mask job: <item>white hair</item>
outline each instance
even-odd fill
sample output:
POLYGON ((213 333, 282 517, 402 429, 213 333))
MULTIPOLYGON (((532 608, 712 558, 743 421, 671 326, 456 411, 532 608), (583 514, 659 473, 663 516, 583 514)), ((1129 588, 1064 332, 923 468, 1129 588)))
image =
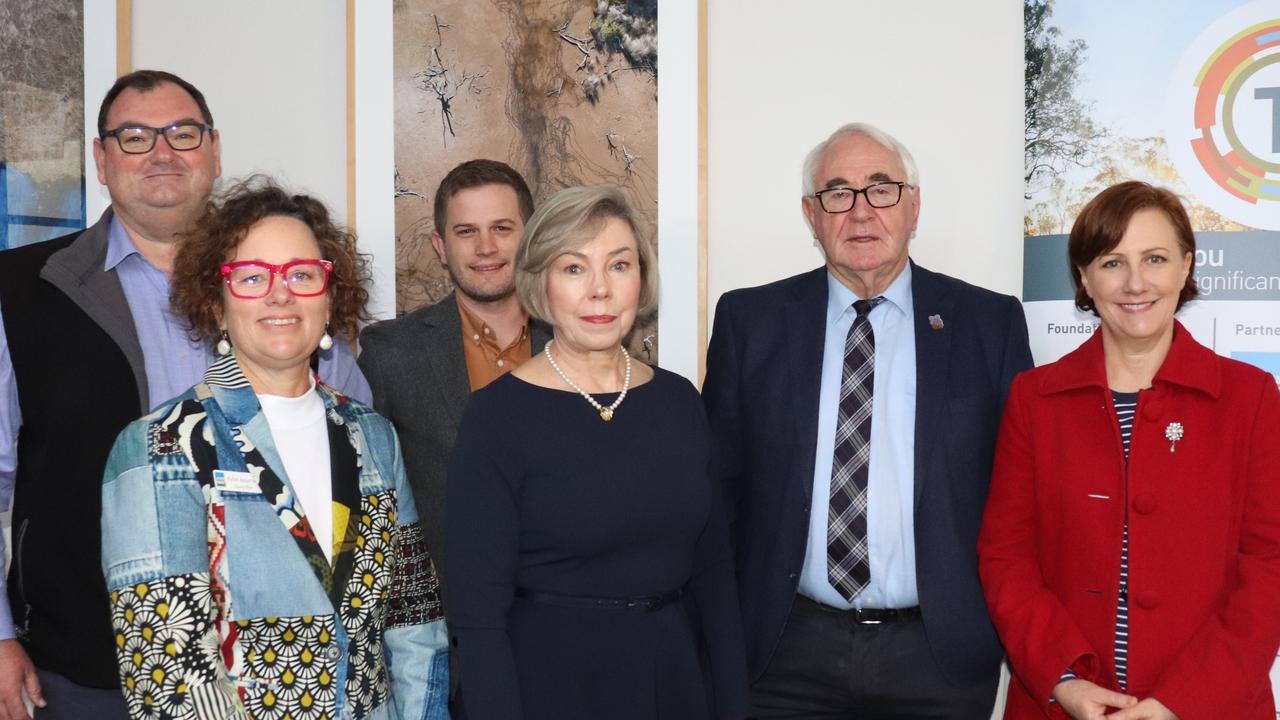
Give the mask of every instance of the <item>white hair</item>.
POLYGON ((906 183, 914 187, 918 187, 918 171, 914 160, 909 150, 899 141, 879 128, 866 123, 850 123, 841 127, 811 150, 804 160, 802 168, 802 191, 805 196, 812 195, 816 189, 814 176, 828 149, 836 142, 846 137, 855 136, 865 136, 876 142, 888 150, 896 154, 906 173, 906 183))

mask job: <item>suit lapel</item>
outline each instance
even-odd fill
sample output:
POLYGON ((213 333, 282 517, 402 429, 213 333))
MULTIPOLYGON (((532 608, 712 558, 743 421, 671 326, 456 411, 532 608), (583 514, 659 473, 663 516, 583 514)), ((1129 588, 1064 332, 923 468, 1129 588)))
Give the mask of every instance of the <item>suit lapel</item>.
POLYGON ((470 394, 470 384, 461 336, 461 323, 455 295, 451 294, 437 304, 422 318, 425 328, 422 348, 418 349, 425 357, 429 372, 433 375, 440 393, 439 401, 448 412, 455 426, 459 423, 470 394))
MULTIPOLYGON (((219 358, 205 373, 205 383, 215 402, 205 404, 217 435, 219 465, 221 469, 252 473, 256 478, 260 492, 292 538, 327 595, 332 596, 334 586, 332 569, 320 546, 309 521, 289 481, 271 435, 267 420, 251 387, 240 370, 233 354, 219 358)), ((329 426, 334 422, 328 411, 326 416, 329 426)), ((331 512, 330 508, 314 509, 318 512, 331 512)), ((344 432, 343 443, 348 442, 344 432)))
POLYGON ((939 424, 947 403, 949 392, 950 338, 955 329, 947 326, 948 321, 954 323, 953 300, 937 280, 935 274, 912 263, 912 294, 914 309, 914 321, 916 364, 916 403, 914 469, 914 501, 918 508, 927 479, 934 439, 941 437, 939 424), (937 316, 941 321, 941 329, 934 329, 929 316, 937 316))
MULTIPOLYGON (((250 423, 233 429, 240 431, 242 438, 248 436, 250 443, 240 443, 241 451, 247 464, 263 468, 259 476, 259 486, 262 494, 275 511, 277 516, 296 543, 327 595, 332 595, 334 582, 331 568, 302 506, 288 479, 270 436, 265 416, 260 411, 250 423)), ((331 511, 331 508, 312 508, 317 512, 331 511)))
POLYGON ((827 293, 825 268, 820 268, 804 277, 797 285, 791 304, 780 314, 787 329, 787 340, 790 369, 790 393, 794 409, 797 455, 793 466, 801 471, 799 475, 807 499, 812 495, 812 480, 817 433, 817 427, 824 345, 827 293))
POLYGON ((331 411, 326 413, 331 462, 330 467, 333 508, 324 510, 333 512, 333 529, 340 542, 333 548, 331 585, 326 590, 335 609, 341 609, 344 591, 353 572, 355 551, 359 541, 361 512, 361 496, 359 484, 359 459, 348 434, 346 423, 339 425, 334 422, 331 411))

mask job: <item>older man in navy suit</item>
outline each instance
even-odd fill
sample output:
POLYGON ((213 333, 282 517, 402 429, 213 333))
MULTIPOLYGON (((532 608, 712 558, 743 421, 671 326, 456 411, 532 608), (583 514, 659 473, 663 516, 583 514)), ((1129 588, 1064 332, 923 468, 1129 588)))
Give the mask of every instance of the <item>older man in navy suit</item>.
POLYGON ((825 267, 767 285, 725 293, 717 307, 703 393, 712 426, 714 467, 731 505, 755 716, 763 718, 988 718, 993 706, 1002 651, 988 617, 977 573, 975 545, 987 491, 998 423, 1008 386, 1016 373, 1033 366, 1020 302, 912 264, 907 246, 917 227, 921 195, 914 160, 897 140, 870 125, 854 124, 842 127, 812 151, 804 164, 802 209, 825 255, 825 267))

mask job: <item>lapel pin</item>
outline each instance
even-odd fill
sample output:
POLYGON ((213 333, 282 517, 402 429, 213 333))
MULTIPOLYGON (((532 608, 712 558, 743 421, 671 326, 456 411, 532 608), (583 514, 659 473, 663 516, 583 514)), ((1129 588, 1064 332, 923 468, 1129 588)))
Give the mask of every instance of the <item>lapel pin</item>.
POLYGON ((1183 425, 1179 422, 1172 422, 1167 425, 1165 432, 1165 438, 1171 441, 1170 450, 1171 453, 1175 451, 1176 443, 1183 438, 1184 432, 1183 425))
POLYGON ((942 330, 944 327, 944 323, 942 317, 937 314, 928 316, 928 321, 932 330, 942 330))

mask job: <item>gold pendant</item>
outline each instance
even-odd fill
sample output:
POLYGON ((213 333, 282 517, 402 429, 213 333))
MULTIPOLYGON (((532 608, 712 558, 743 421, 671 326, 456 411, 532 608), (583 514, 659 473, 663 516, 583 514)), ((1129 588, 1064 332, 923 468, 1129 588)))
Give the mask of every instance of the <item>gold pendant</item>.
POLYGON ((605 422, 610 422, 613 417, 613 410, 609 407, 601 407, 599 412, 601 419, 605 422))

